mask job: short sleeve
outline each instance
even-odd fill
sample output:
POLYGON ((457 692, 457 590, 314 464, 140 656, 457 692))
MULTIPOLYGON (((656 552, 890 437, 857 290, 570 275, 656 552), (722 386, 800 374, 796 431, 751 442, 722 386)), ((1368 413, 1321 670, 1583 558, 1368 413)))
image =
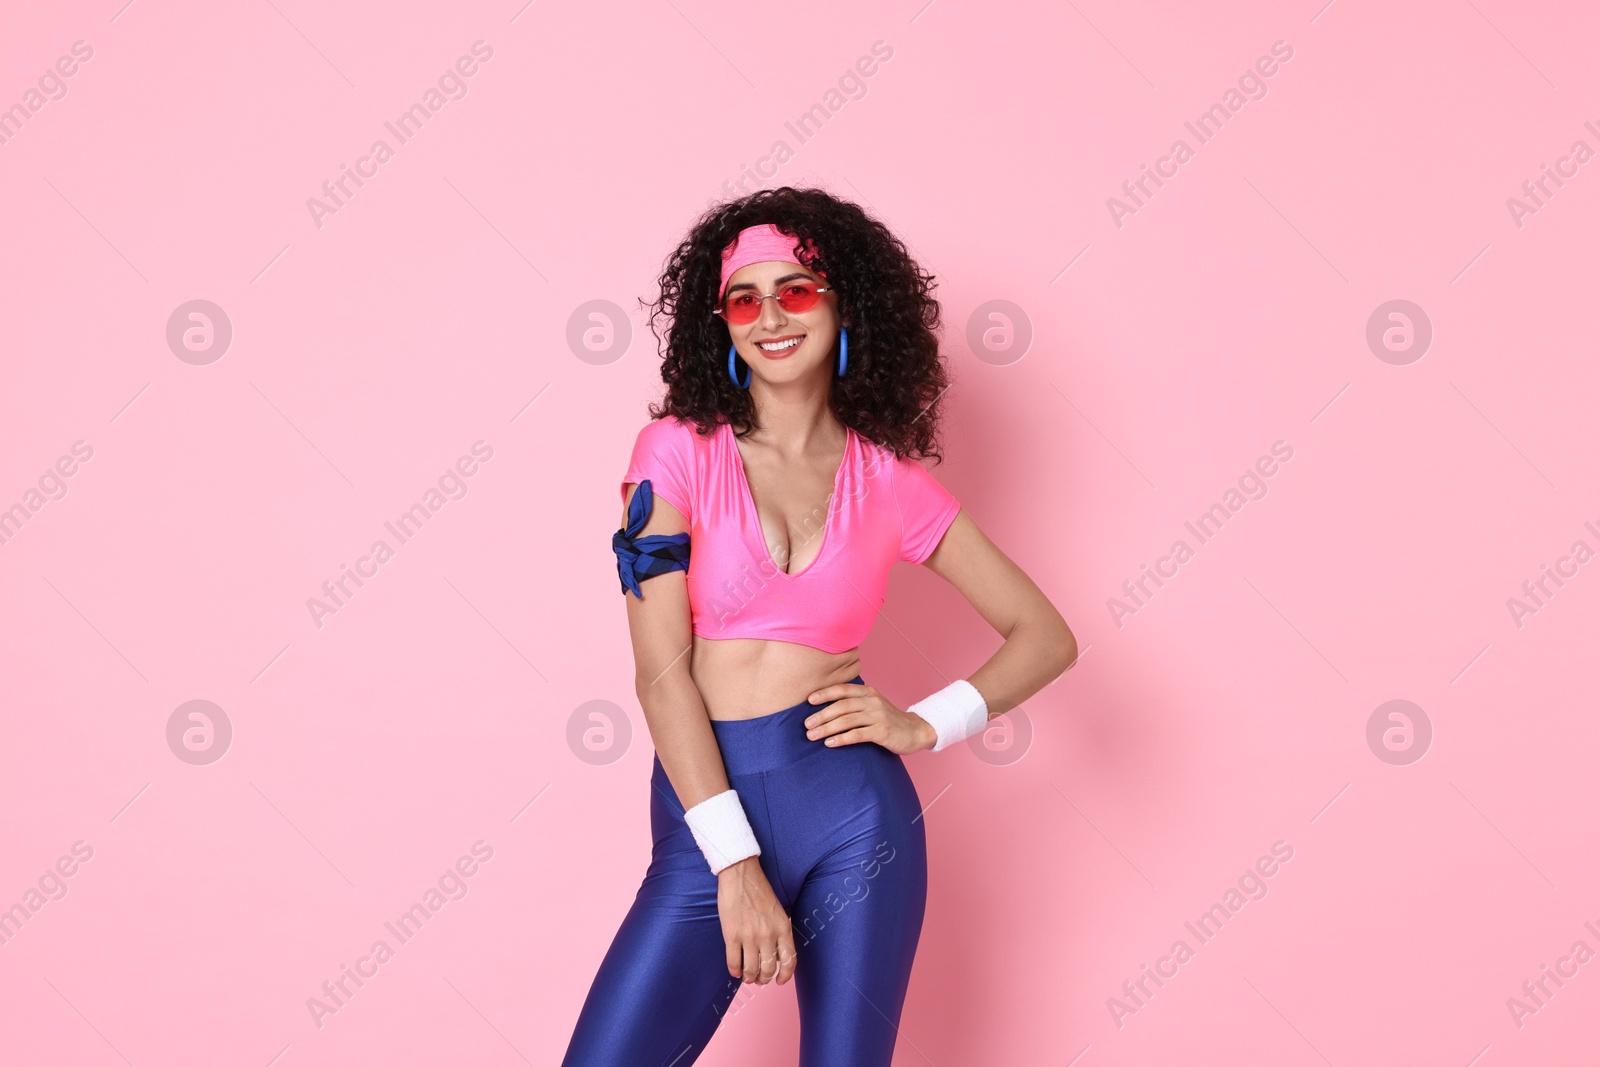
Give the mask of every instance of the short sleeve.
POLYGON ((898 560, 920 565, 932 553, 960 510, 960 502, 921 464, 908 457, 895 461, 895 492, 902 525, 901 547, 898 560))
POLYGON ((666 416, 647 423, 638 434, 628 467, 620 486, 623 502, 627 500, 627 485, 649 479, 653 493, 664 499, 692 522, 695 477, 693 426, 673 416, 666 416))

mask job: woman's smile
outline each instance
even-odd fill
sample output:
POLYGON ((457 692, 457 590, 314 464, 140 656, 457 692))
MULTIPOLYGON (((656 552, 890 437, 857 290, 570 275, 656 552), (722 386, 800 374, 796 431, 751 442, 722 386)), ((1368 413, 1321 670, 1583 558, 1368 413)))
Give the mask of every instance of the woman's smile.
POLYGON ((790 334, 778 338, 756 341, 756 346, 770 359, 781 359, 786 357, 795 350, 804 339, 804 335, 796 334, 790 334))

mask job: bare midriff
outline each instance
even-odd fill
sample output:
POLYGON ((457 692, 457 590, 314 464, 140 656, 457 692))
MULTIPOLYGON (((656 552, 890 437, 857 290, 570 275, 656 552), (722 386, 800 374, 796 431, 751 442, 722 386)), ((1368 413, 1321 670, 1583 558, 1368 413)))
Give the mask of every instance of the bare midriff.
POLYGON ((860 673, 859 648, 836 654, 798 643, 752 638, 714 639, 695 635, 693 641, 691 675, 712 720, 740 720, 771 714, 805 701, 809 694, 826 685, 848 682, 860 673))

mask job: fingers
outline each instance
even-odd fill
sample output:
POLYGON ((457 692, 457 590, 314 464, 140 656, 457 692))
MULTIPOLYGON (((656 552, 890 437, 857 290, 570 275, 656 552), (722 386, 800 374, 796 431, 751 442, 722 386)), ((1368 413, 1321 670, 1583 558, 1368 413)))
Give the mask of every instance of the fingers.
POLYGON ((777 944, 779 967, 776 977, 777 984, 781 985, 787 982, 793 975, 797 962, 797 955, 792 937, 787 932, 779 936, 777 944))
MULTIPOLYGON (((760 954, 760 949, 755 939, 743 941, 743 961, 742 978, 746 984, 759 982, 761 965, 760 954)), ((769 955, 774 954, 769 949, 769 955)))
POLYGON ((797 953, 787 915, 779 914, 784 925, 777 925, 725 940, 725 955, 730 975, 745 982, 764 985, 775 981, 781 985, 791 978, 797 966, 797 953))
POLYGON ((836 717, 861 708, 861 701, 849 698, 842 698, 823 708, 817 710, 805 719, 805 725, 808 730, 827 722, 836 717))
POLYGON ((824 743, 831 747, 835 747, 864 742, 881 742, 886 739, 886 732, 880 723, 874 722, 867 725, 827 737, 824 743))
POLYGON ((792 974, 796 965, 796 954, 791 940, 786 941, 782 935, 769 936, 765 943, 753 939, 734 943, 729 946, 729 959, 733 961, 736 953, 740 963, 730 965, 730 973, 744 982, 764 985, 776 980, 782 985, 792 974))
POLYGON ((880 716, 887 704, 874 694, 841 698, 807 716, 804 722, 808 730, 844 715, 863 712, 880 716))
POLYGON ((771 945, 762 945, 759 951, 759 961, 757 982, 764 985, 775 981, 779 986, 790 980, 796 968, 798 958, 790 931, 785 930, 776 934, 771 945))
POLYGON ((867 726, 879 721, 880 716, 871 711, 855 711, 834 716, 816 727, 807 731, 808 739, 816 740, 821 739, 827 744, 836 744, 835 736, 851 729, 867 726))
POLYGON ((809 703, 819 703, 830 700, 834 700, 846 697, 875 694, 876 690, 869 685, 852 683, 839 683, 826 686, 811 693, 808 697, 809 703))

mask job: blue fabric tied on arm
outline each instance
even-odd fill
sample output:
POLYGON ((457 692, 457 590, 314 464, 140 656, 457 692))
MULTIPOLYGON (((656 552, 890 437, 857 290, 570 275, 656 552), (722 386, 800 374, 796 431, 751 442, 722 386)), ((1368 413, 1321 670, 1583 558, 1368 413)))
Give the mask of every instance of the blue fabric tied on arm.
POLYGON ((646 524, 653 509, 653 491, 650 479, 644 479, 638 485, 637 490, 629 503, 627 526, 613 534, 613 548, 618 560, 618 570, 623 595, 630 591, 641 600, 640 581, 678 569, 688 570, 690 554, 690 536, 687 532, 670 535, 635 536, 646 524))

